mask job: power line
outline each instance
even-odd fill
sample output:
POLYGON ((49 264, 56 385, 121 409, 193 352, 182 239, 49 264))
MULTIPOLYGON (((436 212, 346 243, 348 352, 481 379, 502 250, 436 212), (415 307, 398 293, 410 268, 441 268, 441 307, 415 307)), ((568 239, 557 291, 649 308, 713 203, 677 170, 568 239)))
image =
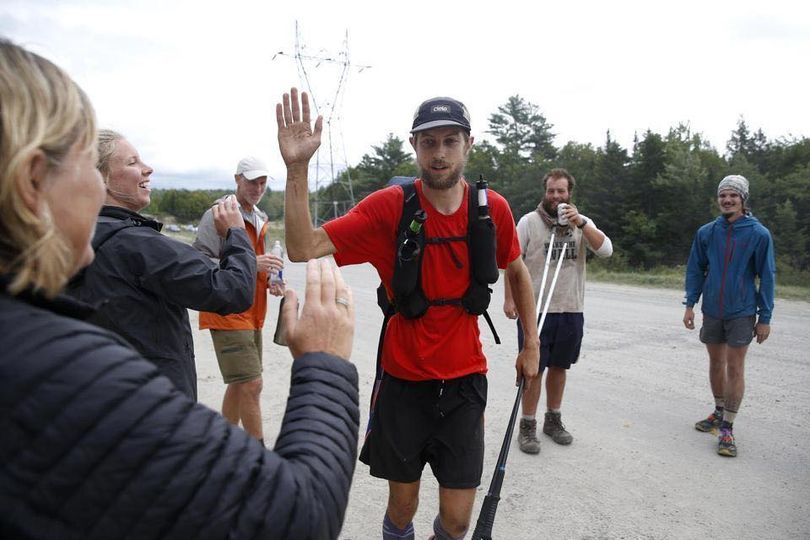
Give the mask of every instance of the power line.
POLYGON ((280 56, 289 58, 295 61, 298 70, 300 82, 306 89, 316 114, 323 116, 326 124, 326 145, 328 164, 322 165, 320 152, 324 147, 323 143, 316 154, 314 171, 315 175, 315 193, 312 199, 313 209, 312 214, 316 226, 320 224, 319 204, 320 188, 338 181, 341 172, 340 163, 336 163, 336 152, 343 157, 344 170, 348 173, 340 183, 346 189, 351 207, 355 204, 352 182, 348 164, 342 129, 342 113, 343 99, 350 74, 354 69, 358 74, 372 67, 368 65, 354 65, 349 59, 348 30, 346 30, 342 48, 337 54, 331 54, 323 48, 315 53, 310 53, 302 38, 298 22, 296 21, 295 49, 292 55, 279 51, 273 55, 272 60, 280 56), (321 87, 328 87, 323 93, 332 97, 331 101, 319 101, 321 94, 315 75, 317 70, 323 67, 333 67, 339 70, 336 83, 322 83, 321 87), (325 169, 328 173, 328 177, 322 175, 325 169))

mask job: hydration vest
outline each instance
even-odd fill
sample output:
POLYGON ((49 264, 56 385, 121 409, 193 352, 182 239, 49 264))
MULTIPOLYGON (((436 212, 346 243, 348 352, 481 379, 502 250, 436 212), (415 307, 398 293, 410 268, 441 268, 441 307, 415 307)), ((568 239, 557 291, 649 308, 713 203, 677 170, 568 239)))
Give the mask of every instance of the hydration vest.
MULTIPOLYGON (((414 182, 415 178, 394 177, 394 179, 403 191, 403 207, 398 229, 394 271, 392 282, 393 299, 390 298, 382 282, 377 289, 377 302, 384 315, 378 342, 375 379, 370 404, 366 435, 371 431, 375 404, 383 376, 382 361, 383 342, 388 321, 396 312, 409 319, 421 317, 433 305, 459 305, 469 313, 476 315, 483 315, 493 334, 496 344, 501 343, 487 310, 492 292, 488 285, 496 282, 499 276, 496 258, 496 234, 495 225, 488 213, 484 216, 478 215, 478 188, 469 184, 467 235, 445 238, 438 237, 434 238, 426 237, 424 227, 412 238, 420 244, 417 255, 407 261, 400 261, 400 249, 408 233, 409 226, 417 213, 422 210, 414 182), (425 244, 440 244, 460 241, 466 242, 468 247, 470 270, 470 284, 462 298, 427 300, 421 287, 422 279, 421 265, 425 244)), ((456 267, 462 269, 462 263, 456 260, 456 267)))
MULTIPOLYGON (((482 216, 478 214, 478 189, 473 185, 469 185, 467 234, 463 236, 447 237, 427 237, 424 226, 415 234, 408 228, 418 211, 422 210, 414 182, 399 184, 403 192, 403 208, 398 228, 397 245, 392 286, 393 298, 389 298, 384 286, 378 287, 378 302, 387 320, 395 313, 399 313, 408 320, 422 317, 431 306, 458 305, 472 315, 483 315, 493 333, 497 344, 501 342, 486 310, 490 302, 492 292, 488 285, 495 283, 499 276, 496 258, 496 234, 495 225, 488 213, 482 216), (462 298, 442 298, 427 300, 422 288, 422 259, 426 246, 430 244, 448 244, 454 242, 465 242, 468 248, 470 271, 470 283, 462 298), (408 237, 419 245, 415 256, 403 261, 400 248, 408 237)), ((462 262, 453 256, 457 269, 463 269, 462 262)))

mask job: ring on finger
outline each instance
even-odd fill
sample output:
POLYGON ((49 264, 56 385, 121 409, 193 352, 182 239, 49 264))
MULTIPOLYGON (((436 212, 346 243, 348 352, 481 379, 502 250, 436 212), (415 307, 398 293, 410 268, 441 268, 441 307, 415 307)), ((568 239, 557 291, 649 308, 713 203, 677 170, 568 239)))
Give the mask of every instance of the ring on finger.
POLYGON ((349 302, 346 298, 338 297, 334 299, 336 303, 345 307, 348 309, 349 307, 349 302))

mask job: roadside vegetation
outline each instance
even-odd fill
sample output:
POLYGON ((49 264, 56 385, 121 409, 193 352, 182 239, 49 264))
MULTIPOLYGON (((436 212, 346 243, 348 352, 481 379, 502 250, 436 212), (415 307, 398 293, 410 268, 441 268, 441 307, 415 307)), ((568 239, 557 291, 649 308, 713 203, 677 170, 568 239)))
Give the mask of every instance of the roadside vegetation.
MULTIPOLYGON (((681 289, 685 264, 696 229, 717 215, 716 186, 726 174, 742 174, 749 180, 753 215, 772 231, 777 259, 777 297, 810 300, 810 137, 768 138, 760 129, 752 130, 741 117, 721 152, 689 125, 679 124, 660 134, 649 130, 636 136, 631 149, 621 147, 607 131, 601 147, 569 141, 557 146, 553 126, 535 105, 515 94, 489 116, 488 128, 480 127, 466 169, 467 178, 474 181, 480 174, 509 201, 516 220, 536 208, 543 195, 541 179, 550 168, 566 167, 577 179, 572 202, 613 239, 614 256, 607 260, 595 260, 589 265, 588 278, 612 282, 681 289)), ((410 149, 403 140, 390 133, 355 165, 343 170, 333 183, 311 194, 311 211, 317 224, 344 213, 365 196, 382 187, 394 176, 414 176, 418 173, 410 149)), ((227 191, 155 190, 147 213, 173 216, 180 223, 195 224, 204 211, 227 191)), ((268 192, 260 205, 272 221, 283 223, 283 192, 268 192)))

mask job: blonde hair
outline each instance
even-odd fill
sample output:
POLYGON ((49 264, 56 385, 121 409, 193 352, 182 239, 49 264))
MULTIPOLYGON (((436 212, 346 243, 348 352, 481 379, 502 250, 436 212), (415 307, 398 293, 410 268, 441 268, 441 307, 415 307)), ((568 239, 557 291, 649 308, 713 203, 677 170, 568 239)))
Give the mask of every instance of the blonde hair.
POLYGON ((98 157, 96 167, 100 172, 106 185, 110 170, 110 162, 115 150, 117 141, 124 139, 123 135, 115 131, 108 129, 101 129, 98 133, 97 141, 98 157))
POLYGON ((13 278, 7 289, 12 295, 30 287, 52 297, 63 288, 75 267, 76 257, 65 238, 56 230, 48 208, 40 215, 30 210, 24 202, 18 186, 21 175, 30 174, 24 169, 34 152, 41 151, 46 156, 48 171, 57 169, 74 146, 87 151, 95 144, 96 128, 94 111, 86 95, 66 73, 51 62, 4 39, 0 39, 0 274, 9 274, 13 278))

